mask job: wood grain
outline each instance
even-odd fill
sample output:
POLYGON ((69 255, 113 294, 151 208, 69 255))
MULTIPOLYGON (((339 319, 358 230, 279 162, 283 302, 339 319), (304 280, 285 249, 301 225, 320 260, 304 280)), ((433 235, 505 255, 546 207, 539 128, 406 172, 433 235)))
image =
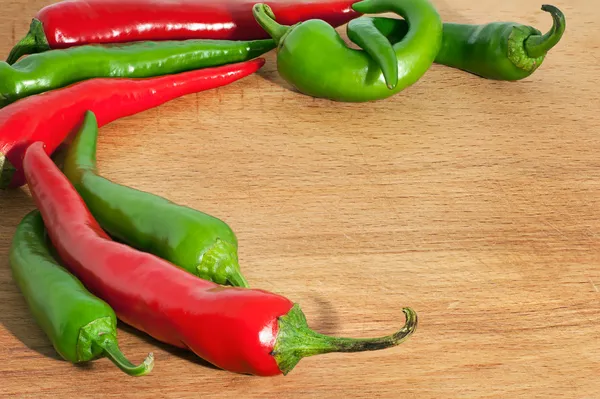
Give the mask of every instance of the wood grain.
MULTIPOLYGON (((403 323, 400 307, 413 306, 421 316, 418 332, 402 346, 391 350, 357 354, 333 354, 305 359, 287 377, 263 378, 236 375, 205 367, 190 355, 161 345, 125 326, 120 329, 121 347, 132 360, 139 361, 150 351, 156 352, 156 367, 150 376, 136 379, 125 376, 106 359, 77 367, 60 360, 33 320, 10 275, 7 253, 17 223, 34 206, 26 189, 0 193, 0 397, 273 398, 600 398, 600 117, 599 108, 600 12, 594 0, 571 0, 558 3, 568 20, 567 35, 532 78, 516 83, 490 82, 436 65, 417 84, 389 100, 367 104, 342 104, 305 97, 290 90, 277 75, 273 54, 262 72, 226 87, 173 101, 163 106, 113 123, 102 129, 98 155, 101 173, 117 182, 155 193, 225 219, 238 234, 242 267, 251 285, 286 295, 303 306, 312 327, 324 333, 363 337, 386 334, 403 323)), ((509 19, 547 29, 551 19, 539 9, 539 1, 435 0, 444 21, 479 23, 509 19)), ((2 0, 0 19, 0 53, 4 56, 28 27, 30 17, 48 1, 2 0)))

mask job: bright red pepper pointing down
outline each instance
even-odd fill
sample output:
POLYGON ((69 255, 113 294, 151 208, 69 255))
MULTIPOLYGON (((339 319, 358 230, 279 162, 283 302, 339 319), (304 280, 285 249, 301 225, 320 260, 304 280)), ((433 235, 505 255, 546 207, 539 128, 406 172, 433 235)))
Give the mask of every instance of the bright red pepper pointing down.
POLYGON ((220 286, 197 277, 155 256, 113 241, 100 227, 75 189, 45 152, 43 143, 39 142, 28 147, 24 160, 24 171, 31 193, 42 215, 50 238, 64 264, 90 291, 110 305, 121 320, 163 342, 192 351, 202 358, 220 368, 234 372, 264 376, 286 374, 304 357, 331 352, 351 352, 382 349, 397 345, 407 339, 416 330, 417 314, 409 308, 404 309, 407 320, 406 325, 394 335, 381 338, 363 339, 335 338, 322 335, 310 330, 301 309, 285 297, 261 290, 220 286))

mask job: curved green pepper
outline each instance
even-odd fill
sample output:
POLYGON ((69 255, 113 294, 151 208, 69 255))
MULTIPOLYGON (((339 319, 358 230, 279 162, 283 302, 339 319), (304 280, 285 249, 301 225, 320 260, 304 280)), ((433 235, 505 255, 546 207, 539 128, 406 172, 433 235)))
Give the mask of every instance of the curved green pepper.
POLYGON ((246 61, 257 57, 276 47, 273 40, 269 40, 243 41, 194 40, 177 41, 138 42, 114 45, 88 45, 59 50, 53 50, 31 55, 22 59, 11 66, 5 62, 0 62, 0 106, 4 106, 21 98, 66 86, 73 83, 93 78, 106 77, 141 78, 172 74, 190 70, 246 61))
MULTIPOLYGON (((532 27, 510 22, 496 22, 483 25, 476 25, 445 23, 443 27, 443 44, 435 60, 436 63, 463 70, 488 79, 514 81, 526 78, 535 72, 541 65, 546 55, 562 38, 566 25, 564 14, 557 8, 551 5, 543 5, 542 10, 551 13, 553 20, 553 27, 543 36, 540 31, 532 27)), ((385 37, 392 43, 401 42, 408 32, 408 25, 406 21, 398 19, 370 17, 362 17, 348 23, 348 35, 363 38, 362 48, 378 48, 380 40, 385 37), (373 32, 379 32, 381 36, 375 41, 370 38, 377 37, 373 32)))
POLYGON ((133 376, 140 376, 148 373, 152 370, 154 359, 151 353, 139 367, 131 364, 118 349, 116 325, 117 321, 115 313, 109 305, 89 292, 78 279, 57 263, 45 238, 45 227, 40 213, 36 210, 25 216, 15 232, 10 252, 10 263, 14 279, 36 321, 50 340, 55 349, 62 358, 73 363, 87 362, 105 356, 126 373, 133 376))
MULTIPOLYGON (((392 46, 397 61, 397 83, 389 77, 389 70, 387 81, 379 64, 385 55, 375 59, 366 51, 353 49, 348 46, 333 27, 321 20, 310 20, 291 26, 283 26, 274 21, 276 17, 266 4, 256 4, 253 8, 255 19, 277 41, 277 64, 280 75, 299 91, 307 95, 339 101, 358 102, 378 100, 390 97, 418 81, 431 66, 440 48, 442 39, 442 23, 436 8, 427 0, 365 0, 352 5, 355 11, 366 14, 393 12, 405 18, 410 26, 408 34, 399 42, 392 46)), ((380 41, 381 51, 390 53, 385 44, 380 41)))
POLYGON ((154 254, 199 277, 219 284, 243 287, 249 286, 240 271, 237 252, 237 238, 229 226, 219 219, 188 207, 178 205, 164 198, 117 184, 97 174, 96 167, 96 149, 98 133, 98 126, 95 114, 88 110, 79 132, 69 148, 64 160, 63 171, 82 197, 92 214, 104 230, 117 239, 137 249, 154 254))

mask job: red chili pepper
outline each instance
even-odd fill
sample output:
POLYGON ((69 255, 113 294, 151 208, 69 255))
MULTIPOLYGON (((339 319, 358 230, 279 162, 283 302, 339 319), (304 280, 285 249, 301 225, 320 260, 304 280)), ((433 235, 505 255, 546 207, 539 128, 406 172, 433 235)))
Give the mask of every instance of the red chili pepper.
POLYGON ((303 357, 332 352, 350 352, 381 349, 397 345, 413 333, 417 324, 417 316, 412 309, 404 309, 407 321, 402 330, 388 337, 357 340, 324 336, 309 329, 305 318, 299 307, 285 297, 261 290, 222 286, 200 279, 162 259, 111 240, 91 215, 88 209, 71 184, 45 152, 42 143, 34 143, 27 149, 24 161, 25 174, 33 197, 42 215, 50 238, 65 266, 82 281, 89 290, 109 304, 121 320, 163 342, 179 347, 189 349, 205 360, 223 369, 240 373, 268 376, 288 373, 303 357))
POLYGON ((23 186, 22 160, 25 150, 32 142, 44 141, 47 154, 51 154, 81 122, 85 111, 90 110, 96 114, 100 126, 120 118, 132 115, 157 106, 178 97, 226 85, 254 73, 264 65, 264 59, 260 58, 246 62, 145 79, 127 79, 113 78, 91 79, 60 89, 25 98, 0 109, 0 188, 23 186))
MULTIPOLYGON (((9 57, 9 63, 15 62, 21 55, 53 49, 93 43, 111 43, 147 40, 176 40, 195 39, 244 40, 265 39, 270 37, 258 24, 252 15, 252 8, 256 1, 240 0, 70 0, 56 3, 45 7, 39 11, 33 22, 29 33, 15 48, 9 57)), ((269 3, 281 24, 290 25, 310 19, 322 19, 337 27, 360 15, 350 8, 355 0, 274 0, 269 3)))

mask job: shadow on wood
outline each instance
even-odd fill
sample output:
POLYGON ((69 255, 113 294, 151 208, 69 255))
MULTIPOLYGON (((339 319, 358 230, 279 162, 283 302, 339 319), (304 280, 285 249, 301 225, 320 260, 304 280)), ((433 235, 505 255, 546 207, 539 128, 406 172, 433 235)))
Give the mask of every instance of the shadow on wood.
POLYGON ((51 343, 33 318, 19 289, 12 279, 8 253, 12 240, 12 235, 23 217, 31 210, 24 208, 24 204, 33 202, 25 190, 21 189, 0 190, 0 219, 3 223, 0 227, 0 237, 7 242, 6 251, 0 252, 1 262, 1 269, 0 274, 7 277, 1 279, 7 283, 2 290, 0 304, 0 324, 11 334, 29 348, 45 356, 57 359, 62 359, 56 352, 51 343))
POLYGON ((312 321, 307 315, 307 319, 309 327, 320 334, 329 335, 335 335, 339 325, 339 317, 336 310, 331 301, 320 295, 315 295, 310 298, 318 304, 317 316, 312 321))
POLYGON ((175 347, 159 341, 147 334, 119 320, 118 328, 129 333, 154 346, 174 356, 181 358, 198 365, 216 370, 221 370, 221 369, 204 360, 189 350, 175 347))
MULTIPOLYGON (((0 324, 12 335, 30 349, 35 351, 44 356, 59 360, 63 360, 53 347, 50 341, 41 328, 34 319, 28 308, 24 298, 16 285, 11 281, 13 285, 2 293, 5 300, 0 301, 0 324)), ((7 258, 1 263, 5 271, 11 269, 7 258)))
POLYGON ((279 73, 278 73, 276 61, 275 59, 270 59, 266 62, 268 66, 271 62, 273 64, 273 68, 268 68, 264 67, 257 71, 256 74, 265 80, 278 86, 288 91, 299 93, 297 89, 296 89, 281 77, 279 73))

